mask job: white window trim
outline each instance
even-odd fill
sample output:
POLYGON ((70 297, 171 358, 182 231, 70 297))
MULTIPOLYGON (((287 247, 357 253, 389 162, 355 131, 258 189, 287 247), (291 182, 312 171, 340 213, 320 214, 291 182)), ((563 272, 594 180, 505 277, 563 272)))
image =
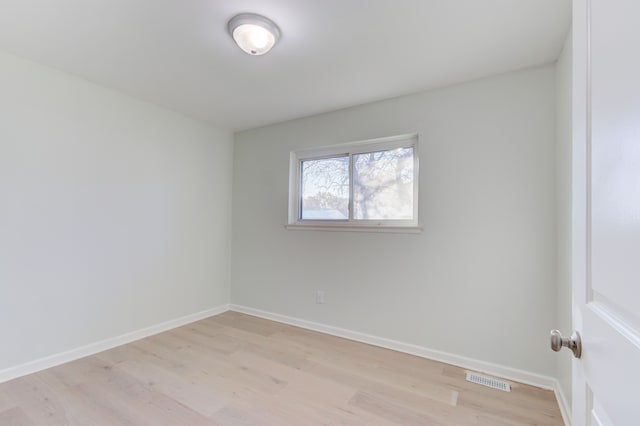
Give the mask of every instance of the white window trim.
MULTIPOLYGON (((373 139, 291 152, 290 156, 289 205, 287 229, 296 230, 317 230, 340 231, 417 233, 422 231, 418 221, 419 191, 419 170, 418 133, 414 133, 373 139), (300 203, 301 162, 306 160, 348 155, 351 163, 351 157, 356 154, 395 149, 413 147, 414 167, 413 220, 334 220, 330 221, 320 220, 300 219, 300 203)), ((353 194, 351 194, 349 202, 349 210, 352 212, 353 194)), ((350 181, 354 178, 350 175, 350 181)))

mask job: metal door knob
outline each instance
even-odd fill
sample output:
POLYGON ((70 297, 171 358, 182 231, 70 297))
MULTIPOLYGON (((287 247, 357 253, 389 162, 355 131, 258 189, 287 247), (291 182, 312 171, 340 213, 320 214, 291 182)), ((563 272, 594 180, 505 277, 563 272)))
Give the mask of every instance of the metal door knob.
POLYGON ((575 358, 580 358, 582 349, 581 340, 580 334, 576 331, 574 331, 570 338, 562 337, 561 331, 555 330, 551 330, 550 335, 550 342, 552 350, 558 352, 562 347, 566 347, 570 349, 573 353, 575 358))

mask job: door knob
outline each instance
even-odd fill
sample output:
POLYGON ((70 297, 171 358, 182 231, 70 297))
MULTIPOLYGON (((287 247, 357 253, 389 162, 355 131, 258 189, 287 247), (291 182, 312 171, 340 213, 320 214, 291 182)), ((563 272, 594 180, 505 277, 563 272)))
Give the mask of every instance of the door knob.
POLYGON ((562 347, 566 347, 570 349, 573 353, 575 358, 580 358, 582 349, 581 338, 580 334, 576 331, 574 331, 570 338, 562 337, 561 331, 556 330, 551 330, 550 335, 550 342, 552 350, 558 352, 562 347))

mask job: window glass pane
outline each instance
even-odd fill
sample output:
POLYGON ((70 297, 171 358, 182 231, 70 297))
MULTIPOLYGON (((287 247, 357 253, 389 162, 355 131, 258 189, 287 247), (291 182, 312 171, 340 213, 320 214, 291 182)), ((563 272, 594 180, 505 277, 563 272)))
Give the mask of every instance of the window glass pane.
POLYGON ((302 161, 301 170, 301 209, 300 218, 304 220, 346 220, 350 217, 348 213, 349 195, 349 156, 341 156, 332 158, 309 160, 302 161))
POLYGON ((365 153, 353 155, 354 167, 353 175, 354 183, 354 219, 367 220, 413 220, 413 175, 414 156, 413 147, 385 151, 365 153))

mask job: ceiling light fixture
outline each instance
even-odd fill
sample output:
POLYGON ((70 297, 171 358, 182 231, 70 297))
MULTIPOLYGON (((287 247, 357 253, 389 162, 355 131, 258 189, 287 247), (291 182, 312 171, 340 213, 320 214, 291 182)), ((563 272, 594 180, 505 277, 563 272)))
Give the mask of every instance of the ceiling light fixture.
POLYGON ((234 16, 228 23, 228 28, 229 32, 239 47, 245 52, 251 55, 262 55, 266 53, 273 47, 280 37, 280 31, 278 27, 274 22, 263 16, 249 13, 245 13, 234 16))

